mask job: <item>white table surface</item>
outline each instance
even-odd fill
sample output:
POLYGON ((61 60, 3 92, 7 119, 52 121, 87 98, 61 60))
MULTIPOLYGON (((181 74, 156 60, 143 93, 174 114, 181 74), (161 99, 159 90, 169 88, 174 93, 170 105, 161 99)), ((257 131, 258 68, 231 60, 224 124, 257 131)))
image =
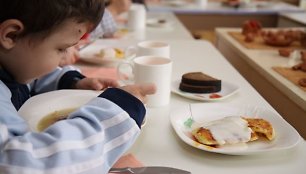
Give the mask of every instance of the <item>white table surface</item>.
MULTIPOLYGON (((148 26, 143 30, 133 31, 129 31, 129 33, 124 37, 121 39, 131 39, 146 40, 167 39, 176 40, 180 39, 187 40, 194 40, 193 36, 191 34, 187 29, 178 19, 172 12, 158 12, 160 13, 152 12, 148 12, 147 15, 147 19, 163 19, 170 22, 172 24, 166 27, 154 27, 148 26)), ((123 18, 126 18, 126 14, 123 14, 123 18)), ((126 26, 120 26, 119 27, 123 28, 126 26)))
POLYGON ((176 13, 193 14, 227 14, 225 15, 232 14, 277 14, 280 12, 303 12, 303 9, 284 2, 252 2, 249 4, 245 6, 243 6, 239 8, 235 8, 222 5, 221 2, 209 2, 208 1, 207 6, 199 6, 193 3, 189 3, 189 5, 179 6, 170 6, 164 3, 160 3, 156 4, 156 3, 148 5, 150 11, 159 12, 167 11, 171 11, 176 13))
MULTIPOLYGON (((147 123, 143 129, 140 136, 132 147, 129 152, 135 155, 140 161, 149 166, 156 165, 175 167, 191 171, 194 174, 212 173, 213 174, 235 174, 239 173, 256 174, 260 173, 271 174, 286 174, 290 173, 299 174, 305 173, 306 147, 305 141, 301 141, 297 146, 292 149, 249 156, 234 156, 211 153, 196 149, 184 143, 176 134, 171 125, 169 115, 171 111, 191 103, 198 102, 183 98, 175 94, 171 94, 171 101, 168 106, 157 108, 148 108, 147 113, 147 123)), ((227 99, 219 102, 235 104, 248 104, 273 109, 254 89, 227 61, 210 43, 203 41, 180 41, 168 41, 171 46, 171 57, 173 61, 173 71, 172 80, 179 79, 183 73, 193 71, 201 71, 209 74, 221 79, 234 82, 240 86, 239 92, 227 99)))
POLYGON ((299 23, 302 24, 304 24, 306 27, 306 11, 305 11, 301 13, 281 13, 280 16, 283 17, 284 17, 299 23))
POLYGON ((232 49, 237 53, 242 56, 245 60, 261 74, 265 77, 280 90, 289 98, 298 105, 306 111, 306 96, 305 92, 294 84, 272 69, 273 66, 289 66, 289 59, 283 58, 279 55, 277 50, 264 50, 248 49, 243 46, 228 34, 229 31, 241 31, 241 29, 218 28, 216 31, 217 35, 225 39, 232 44, 232 49))

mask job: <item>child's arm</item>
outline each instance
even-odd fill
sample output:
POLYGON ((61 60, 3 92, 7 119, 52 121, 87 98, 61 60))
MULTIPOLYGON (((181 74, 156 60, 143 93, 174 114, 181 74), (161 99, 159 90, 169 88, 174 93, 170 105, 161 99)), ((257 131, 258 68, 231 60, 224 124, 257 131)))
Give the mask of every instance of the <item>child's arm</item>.
POLYGON ((155 91, 133 87, 124 87, 121 89, 112 88, 108 89, 98 97, 92 100, 87 104, 71 114, 67 120, 60 121, 54 124, 41 133, 37 133, 27 132, 27 127, 25 122, 17 113, 10 101, 10 95, 9 91, 4 85, 0 85, 0 127, 1 131, 0 136, 0 145, 1 149, 0 162, 0 171, 6 173, 33 173, 37 172, 46 173, 67 173, 71 174, 80 172, 95 174, 93 173, 105 174, 114 163, 133 143, 139 133, 141 123, 145 114, 145 109, 141 101, 146 94, 152 93, 155 91), (138 98, 133 97, 132 94, 138 98))
POLYGON ((78 89, 98 90, 103 90, 109 87, 118 87, 119 85, 119 84, 116 80, 103 78, 83 78, 85 79, 78 80, 75 84, 73 88, 78 89))
POLYGON ((30 90, 32 94, 38 94, 55 90, 62 89, 71 89, 74 84, 79 80, 85 78, 79 71, 79 70, 75 68, 72 66, 67 66, 63 67, 59 67, 52 72, 36 80, 30 84, 30 90))
POLYGON ((103 90, 108 87, 117 87, 119 86, 118 82, 112 79, 102 78, 87 78, 81 74, 78 70, 71 66, 66 66, 62 68, 57 68, 56 70, 49 74, 37 80, 30 84, 30 88, 32 95, 55 90, 60 89, 80 89, 99 90, 103 90))

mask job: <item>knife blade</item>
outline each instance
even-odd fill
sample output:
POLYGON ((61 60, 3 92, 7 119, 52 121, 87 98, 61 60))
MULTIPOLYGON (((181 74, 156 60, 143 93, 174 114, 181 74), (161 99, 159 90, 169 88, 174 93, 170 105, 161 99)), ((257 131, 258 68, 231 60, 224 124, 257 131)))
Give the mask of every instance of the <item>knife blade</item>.
POLYGON ((175 168, 159 166, 152 166, 148 167, 139 167, 133 168, 129 167, 123 168, 112 168, 108 171, 111 173, 118 173, 125 174, 123 173, 130 174, 128 173, 139 174, 191 174, 191 172, 175 168))

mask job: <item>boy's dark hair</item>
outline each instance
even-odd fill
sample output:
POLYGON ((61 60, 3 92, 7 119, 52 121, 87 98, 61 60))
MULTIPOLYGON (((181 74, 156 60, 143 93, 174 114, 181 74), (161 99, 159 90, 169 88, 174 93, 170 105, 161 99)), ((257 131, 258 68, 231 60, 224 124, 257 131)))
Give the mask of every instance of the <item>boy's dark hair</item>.
POLYGON ((34 34, 43 33, 44 37, 48 36, 56 27, 64 21, 68 19, 72 19, 77 21, 81 23, 86 22, 92 23, 94 29, 101 19, 104 12, 104 0, 0 0, 0 23, 10 19, 16 19, 20 20, 23 24, 25 28, 23 32, 19 37, 22 37, 27 35, 34 34))

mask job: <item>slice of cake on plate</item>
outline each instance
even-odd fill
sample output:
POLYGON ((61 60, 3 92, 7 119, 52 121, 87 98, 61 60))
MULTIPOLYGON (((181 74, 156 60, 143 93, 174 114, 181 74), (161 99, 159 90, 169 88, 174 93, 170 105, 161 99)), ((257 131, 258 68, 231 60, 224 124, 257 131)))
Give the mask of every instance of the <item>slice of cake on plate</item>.
POLYGON ((221 80, 215 78, 201 72, 191 72, 183 75, 182 78, 181 82, 179 86, 179 89, 185 92, 196 93, 210 93, 219 92, 221 89, 221 80))

